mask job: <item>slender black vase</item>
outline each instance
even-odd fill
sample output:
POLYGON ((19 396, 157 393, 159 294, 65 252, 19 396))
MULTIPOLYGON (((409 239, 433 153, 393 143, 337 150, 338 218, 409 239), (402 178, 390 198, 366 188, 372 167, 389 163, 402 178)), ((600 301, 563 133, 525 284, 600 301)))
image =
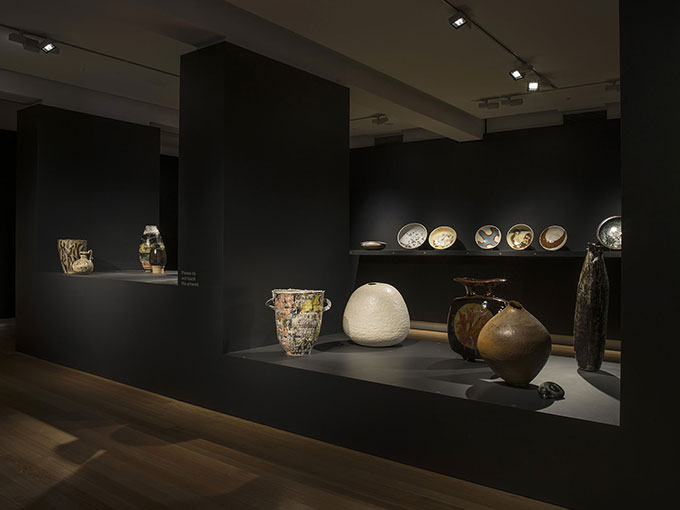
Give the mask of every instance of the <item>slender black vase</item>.
POLYGON ((507 300, 495 296, 495 286, 507 280, 500 278, 490 279, 454 278, 455 281, 463 285, 467 291, 465 296, 455 298, 450 306, 447 323, 448 340, 452 350, 460 354, 465 360, 472 361, 482 358, 476 346, 478 337, 482 328, 491 318, 502 310, 507 304, 507 300), (481 295, 474 292, 479 288, 485 289, 481 295))
POLYGON ((574 322, 574 346, 576 358, 579 368, 588 371, 598 371, 603 363, 607 326, 609 291, 609 282, 603 254, 603 247, 594 243, 588 243, 586 257, 583 264, 578 284, 574 322))

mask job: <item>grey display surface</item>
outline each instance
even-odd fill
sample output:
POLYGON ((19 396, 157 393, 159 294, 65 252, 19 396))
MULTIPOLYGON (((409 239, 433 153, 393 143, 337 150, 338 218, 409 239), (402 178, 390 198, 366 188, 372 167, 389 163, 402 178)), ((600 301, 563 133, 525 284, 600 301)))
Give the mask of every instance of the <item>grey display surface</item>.
POLYGON ((591 373, 578 370, 575 359, 552 355, 529 389, 513 388, 498 379, 483 362, 468 362, 452 351, 447 343, 408 339, 398 346, 383 348, 367 348, 353 343, 343 333, 320 337, 311 356, 287 357, 278 344, 231 353, 232 356, 290 367, 460 398, 507 406, 572 418, 619 426, 620 396, 620 364, 605 362, 599 372, 591 373), (537 385, 546 381, 557 382, 566 392, 563 400, 542 400, 536 390, 537 385))
POLYGON ((178 271, 167 271, 163 274, 155 274, 141 270, 130 270, 128 271, 100 272, 95 272, 84 275, 70 275, 62 274, 63 277, 71 278, 92 279, 102 279, 140 283, 178 286, 178 271))

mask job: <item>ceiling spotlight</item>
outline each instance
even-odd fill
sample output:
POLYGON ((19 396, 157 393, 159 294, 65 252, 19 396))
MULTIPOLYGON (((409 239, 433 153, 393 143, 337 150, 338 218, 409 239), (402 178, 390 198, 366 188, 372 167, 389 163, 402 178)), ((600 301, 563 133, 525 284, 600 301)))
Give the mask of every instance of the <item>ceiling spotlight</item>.
POLYGON ((527 91, 530 92, 535 92, 539 90, 539 82, 535 80, 531 80, 533 81, 529 81, 527 85, 527 91))
POLYGON ((59 49, 53 41, 49 40, 45 40, 40 43, 40 48, 43 52, 47 54, 50 53, 57 54, 59 53, 59 49))
POLYGON ((457 13, 450 17, 448 21, 449 21, 449 23, 453 28, 457 29, 461 27, 466 24, 467 24, 468 21, 465 15, 461 12, 457 12, 457 13))
POLYGON ((521 79, 524 78, 524 74, 518 69, 515 69, 509 72, 510 76, 516 81, 521 79))

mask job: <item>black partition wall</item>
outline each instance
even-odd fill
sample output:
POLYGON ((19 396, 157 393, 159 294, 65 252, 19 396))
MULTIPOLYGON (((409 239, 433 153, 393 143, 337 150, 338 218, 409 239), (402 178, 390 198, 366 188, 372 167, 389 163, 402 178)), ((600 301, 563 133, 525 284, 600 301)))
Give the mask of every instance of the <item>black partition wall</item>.
MULTIPOLYGON (((648 72, 665 70, 657 49, 676 40, 671 16, 639 23, 636 9, 624 7, 621 15, 624 79, 622 184, 624 227, 628 232, 622 264, 622 335, 630 345, 624 353, 621 427, 572 419, 244 359, 223 353, 234 345, 252 345, 273 341, 273 328, 263 331, 272 315, 262 304, 271 285, 308 285, 301 262, 306 261, 341 313, 344 302, 342 281, 353 284, 349 264, 349 200, 341 211, 340 193, 329 188, 349 181, 348 165, 327 163, 317 184, 296 186, 276 173, 304 163, 305 144, 286 134, 286 145, 277 141, 293 111, 321 151, 310 151, 310 166, 318 166, 323 154, 339 154, 347 145, 347 118, 332 114, 333 127, 318 129, 317 105, 336 113, 347 106, 346 90, 224 43, 186 56, 182 63, 182 133, 179 178, 179 286, 69 277, 23 265, 38 290, 18 302, 19 348, 23 352, 234 415, 354 449, 573 508, 646 508, 660 502, 673 481, 672 446, 676 425, 673 406, 659 389, 673 387, 676 344, 670 341, 661 349, 662 327, 668 336, 668 322, 658 319, 659 301, 643 298, 651 276, 672 286, 676 279, 668 276, 673 250, 663 254, 657 265, 646 264, 652 234, 672 230, 671 203, 677 184, 671 140, 674 117, 670 112, 665 129, 652 129, 646 109, 661 117, 657 98, 645 89, 645 77, 633 73, 633 64, 645 60, 648 72), (256 234, 269 227, 306 228, 314 242, 324 213, 315 197, 311 214, 297 214, 304 227, 292 227, 286 206, 299 204, 306 195, 328 189, 327 209, 337 222, 326 234, 327 243, 298 245, 305 235, 269 234, 280 246, 256 245, 256 234), (268 100, 257 101, 268 89, 252 75, 239 87, 239 77, 254 70, 288 95, 273 92, 268 100), (30 324, 35 335, 22 334, 30 324), (252 118, 267 119, 255 127, 252 118), (227 125, 248 127, 241 132, 227 125), (298 88, 310 97, 295 95, 298 88)), ((36 151, 25 150, 36 132, 19 123, 20 172, 34 173, 36 151)), ((20 235, 20 250, 38 244, 35 209, 18 210, 27 227, 20 235)), ((29 204, 35 197, 36 187, 21 186, 19 200, 29 204)), ((69 153, 74 146, 63 145, 52 150, 69 153)), ((337 329, 338 315, 327 322, 337 329)))
MULTIPOLYGON (((601 220, 621 213, 620 124, 619 120, 607 120, 602 111, 600 116, 566 116, 566 125, 489 134, 480 142, 459 143, 446 139, 355 149, 351 151, 351 244, 355 250, 363 240, 377 239, 389 243, 384 252, 366 252, 359 257, 356 285, 376 280, 394 284, 405 297, 413 320, 445 322, 451 298, 464 294, 464 289, 452 279, 457 276, 484 278, 503 277, 509 281, 498 288, 498 295, 520 301, 555 334, 572 335, 576 288, 587 242, 596 242, 596 230, 601 220), (384 256, 391 250, 400 250, 395 236, 402 226, 412 222, 423 223, 429 231, 441 225, 453 226, 457 233, 457 242, 448 250, 429 257, 401 251, 401 256, 384 256), (511 250, 505 239, 506 231, 517 222, 531 225, 535 235, 532 245, 522 253, 511 250), (546 252, 538 243, 541 230, 551 225, 561 225, 569 232, 566 246, 557 252, 546 252), (500 245, 495 250, 487 251, 476 246, 474 238, 477 228, 487 224, 497 225, 503 234, 500 245)), ((620 339, 621 259, 614 253, 606 261, 611 287, 607 338, 620 339)), ((427 242, 417 251, 433 250, 427 242)))
POLYGON ((15 303, 15 211, 16 133, 11 131, 0 130, 0 319, 14 317, 15 303))

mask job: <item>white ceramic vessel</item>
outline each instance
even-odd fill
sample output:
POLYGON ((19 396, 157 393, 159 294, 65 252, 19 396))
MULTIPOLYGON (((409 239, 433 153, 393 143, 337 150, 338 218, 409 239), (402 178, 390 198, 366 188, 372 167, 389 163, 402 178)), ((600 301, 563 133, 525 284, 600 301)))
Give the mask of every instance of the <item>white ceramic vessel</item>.
POLYGON ((533 229, 528 224, 516 224, 509 229, 506 236, 506 240, 508 244, 512 249, 520 251, 529 247, 533 241, 534 235, 533 229))
POLYGON ((401 343, 408 335, 410 324, 410 319, 407 306, 403 298, 397 289, 391 285, 384 283, 373 282, 364 285, 355 290, 348 301, 343 314, 343 329, 346 335, 357 344, 374 347, 392 346, 401 343))
POLYGON ((542 248, 549 251, 555 251, 560 249, 567 243, 567 232, 562 226, 556 225, 552 225, 543 230, 539 237, 539 242, 542 248))
POLYGON ((492 249, 498 246, 501 241, 502 235, 500 229, 494 225, 484 225, 478 229, 475 235, 475 241, 478 246, 483 249, 492 249))

